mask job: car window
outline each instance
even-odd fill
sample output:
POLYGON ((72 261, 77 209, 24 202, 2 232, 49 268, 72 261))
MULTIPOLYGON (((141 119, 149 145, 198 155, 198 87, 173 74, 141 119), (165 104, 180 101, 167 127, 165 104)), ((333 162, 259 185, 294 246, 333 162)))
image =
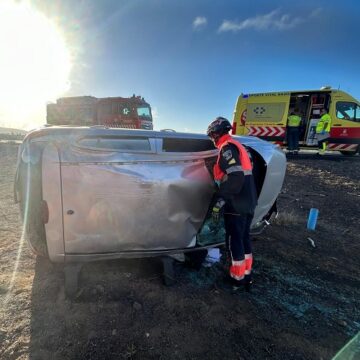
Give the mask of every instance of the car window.
POLYGON ((215 148, 211 140, 205 139, 186 139, 168 138, 164 138, 163 143, 162 152, 198 152, 205 151, 214 150, 215 148))
POLYGON ((148 138, 144 137, 101 137, 97 136, 95 137, 86 137, 79 140, 78 143, 80 146, 92 148, 121 151, 150 151, 151 149, 150 142, 148 138))
POLYGON ((336 105, 336 118, 341 119, 353 121, 360 121, 360 108, 356 103, 350 102, 337 102, 336 105))

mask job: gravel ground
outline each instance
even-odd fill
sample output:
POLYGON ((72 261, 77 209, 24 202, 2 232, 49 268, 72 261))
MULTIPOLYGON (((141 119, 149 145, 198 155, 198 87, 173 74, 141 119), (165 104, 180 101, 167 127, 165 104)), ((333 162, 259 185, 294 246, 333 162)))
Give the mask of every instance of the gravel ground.
POLYGON ((251 293, 241 292, 234 295, 221 286, 222 264, 196 271, 178 263, 176 267, 177 281, 173 287, 165 287, 162 283, 160 262, 156 259, 91 263, 82 269, 80 288, 75 301, 65 299, 62 267, 53 265, 45 259, 35 257, 21 240, 21 226, 18 209, 13 200, 13 184, 17 146, 0 144, 0 359, 201 359, 331 359, 360 329, 360 283, 359 279, 360 237, 359 217, 360 209, 360 157, 348 158, 338 155, 331 155, 318 158, 311 154, 289 158, 287 175, 279 201, 280 215, 276 222, 254 240, 255 266, 254 285, 251 293), (310 207, 317 207, 320 212, 317 230, 311 233, 306 230, 306 219, 310 207))

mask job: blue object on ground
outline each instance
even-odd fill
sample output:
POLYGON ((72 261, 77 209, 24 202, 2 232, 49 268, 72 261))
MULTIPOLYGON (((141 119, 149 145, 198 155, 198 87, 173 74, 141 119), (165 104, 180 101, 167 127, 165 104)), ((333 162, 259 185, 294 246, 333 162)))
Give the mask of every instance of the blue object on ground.
POLYGON ((307 229, 311 230, 315 230, 318 216, 319 212, 319 210, 315 208, 311 208, 309 213, 307 225, 307 229))

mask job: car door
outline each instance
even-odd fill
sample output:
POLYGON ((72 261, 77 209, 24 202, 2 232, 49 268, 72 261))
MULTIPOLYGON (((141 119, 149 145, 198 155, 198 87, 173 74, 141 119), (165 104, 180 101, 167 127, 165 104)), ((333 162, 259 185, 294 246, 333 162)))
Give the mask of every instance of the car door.
POLYGON ((332 120, 332 125, 330 133, 330 144, 330 149, 337 150, 356 150, 358 146, 359 142, 360 134, 360 106, 354 102, 350 101, 336 101, 335 108, 335 115, 332 120))

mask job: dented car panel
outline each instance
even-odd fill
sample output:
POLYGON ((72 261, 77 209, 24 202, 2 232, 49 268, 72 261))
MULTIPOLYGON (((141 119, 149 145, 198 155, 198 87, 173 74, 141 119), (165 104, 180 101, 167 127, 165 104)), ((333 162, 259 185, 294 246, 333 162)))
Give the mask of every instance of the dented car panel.
MULTIPOLYGON (((32 203, 30 208, 40 217, 44 210, 47 214, 43 237, 49 257, 53 262, 125 257, 152 256, 170 252, 192 249, 197 246, 196 239, 204 224, 213 195, 216 190, 211 174, 212 164, 216 161, 217 151, 205 135, 115 129, 83 128, 59 128, 38 129, 27 136, 19 152, 21 182, 18 178, 16 187, 21 201, 28 197, 32 203), (34 168, 41 169, 41 176, 31 188, 26 185, 36 172, 34 168), (37 200, 27 194, 40 186, 41 192, 36 193, 37 200)), ((259 168, 258 182, 259 204, 256 210, 253 225, 260 223, 274 203, 280 191, 284 177, 286 164, 285 157, 281 150, 270 144, 253 138, 240 138, 241 142, 249 147, 259 168)))
POLYGON ((174 249, 189 246, 202 225, 213 191, 210 175, 202 162, 198 161, 192 162, 177 161, 170 163, 141 162, 131 163, 83 163, 75 164, 67 163, 61 165, 63 200, 64 238, 66 253, 88 253, 126 251, 132 250, 137 251, 174 249))

